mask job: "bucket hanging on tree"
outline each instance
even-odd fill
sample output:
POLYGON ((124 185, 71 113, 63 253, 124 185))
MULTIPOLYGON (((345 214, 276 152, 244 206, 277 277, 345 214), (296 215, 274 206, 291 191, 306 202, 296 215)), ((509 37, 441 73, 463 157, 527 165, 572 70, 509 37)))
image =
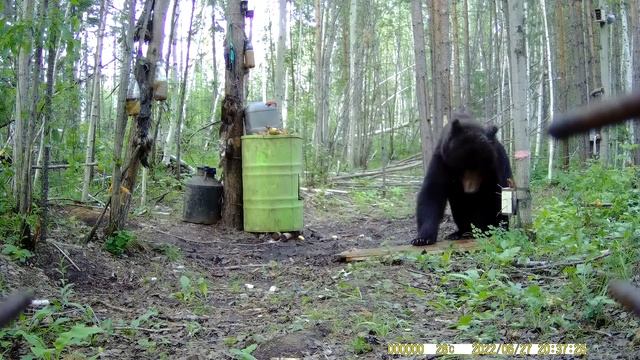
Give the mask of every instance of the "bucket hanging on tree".
POLYGON ((137 82, 134 76, 130 76, 127 93, 126 102, 126 110, 128 116, 137 116, 140 111, 140 90, 137 82))
POLYGON ((168 87, 166 74, 164 72, 164 64, 162 60, 159 60, 156 65, 155 77, 154 81, 153 90, 154 88, 153 95, 153 99, 157 101, 163 101, 167 99, 168 93, 168 87))
POLYGON ((244 45, 244 66, 247 70, 255 67, 255 61, 254 50, 252 44, 252 24, 254 14, 254 10, 246 10, 245 15, 246 18, 249 18, 250 22, 249 37, 245 38, 244 45))
POLYGON ((254 52, 252 44, 250 40, 246 40, 245 43, 244 64, 245 68, 250 69, 255 67, 255 61, 254 52))

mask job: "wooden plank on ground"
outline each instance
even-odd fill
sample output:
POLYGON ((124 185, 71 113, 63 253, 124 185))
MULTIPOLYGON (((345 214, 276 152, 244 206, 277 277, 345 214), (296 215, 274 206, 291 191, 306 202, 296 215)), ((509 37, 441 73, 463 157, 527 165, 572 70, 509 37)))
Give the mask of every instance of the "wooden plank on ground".
POLYGON ((475 239, 463 239, 459 240, 447 240, 439 241, 432 245, 422 246, 405 245, 382 247, 378 248, 360 249, 356 248, 337 254, 338 260, 348 262, 364 260, 368 258, 399 254, 400 253, 414 252, 434 254, 443 252, 448 249, 452 248, 458 251, 468 251, 473 249, 476 247, 476 243, 475 239))

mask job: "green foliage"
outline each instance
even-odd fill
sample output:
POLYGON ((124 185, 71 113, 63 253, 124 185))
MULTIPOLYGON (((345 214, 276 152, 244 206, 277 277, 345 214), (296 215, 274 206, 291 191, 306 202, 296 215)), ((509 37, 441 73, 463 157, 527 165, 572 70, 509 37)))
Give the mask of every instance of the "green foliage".
POLYGON ((612 277, 628 277, 632 275, 634 266, 640 259, 637 241, 640 236, 640 190, 633 188, 636 176, 633 168, 622 171, 606 169, 595 163, 587 168, 572 171, 558 176, 558 186, 536 184, 536 194, 544 192, 545 196, 536 197, 533 228, 536 238, 533 242, 519 229, 509 230, 493 229, 484 234, 476 233, 479 238, 479 249, 463 261, 467 270, 449 273, 452 264, 445 254, 438 257, 416 257, 415 261, 430 272, 443 274, 443 284, 429 303, 436 311, 449 312, 453 307, 462 313, 452 327, 465 332, 463 337, 478 341, 495 341, 501 337, 496 322, 504 322, 513 328, 539 329, 543 337, 551 336, 559 327, 575 333, 583 330, 585 324, 601 325, 609 319, 608 312, 615 303, 605 295, 607 280, 612 277), (540 263, 542 271, 520 270, 530 262, 540 263), (538 275, 546 273, 544 269, 556 274, 555 278, 545 277, 542 282, 538 275), (601 257, 606 249, 612 256, 601 257))
POLYGON ((372 334, 377 336, 386 337, 392 330, 397 328, 401 325, 402 321, 396 318, 388 317, 383 316, 379 314, 374 314, 367 317, 357 324, 357 328, 363 328, 367 333, 372 334))
POLYGON ((182 253, 180 248, 174 245, 170 244, 162 244, 160 248, 160 250, 169 261, 174 262, 182 258, 182 253))
POLYGON ((126 250, 132 246, 136 242, 136 238, 134 234, 130 232, 123 230, 122 231, 118 231, 111 235, 105 242, 104 246, 105 250, 106 250, 114 255, 120 255, 126 250))
POLYGON ((158 316, 158 312, 155 308, 151 308, 148 310, 143 314, 137 317, 133 320, 132 319, 131 326, 133 328, 138 328, 142 326, 146 323, 153 317, 158 316))
POLYGON ((0 330, 0 358, 10 349, 19 342, 27 346, 31 353, 22 359, 41 359, 48 360, 65 358, 72 347, 91 345, 96 335, 109 333, 109 321, 105 321, 99 324, 94 322, 95 316, 91 307, 71 302, 69 298, 73 295, 72 285, 68 284, 60 288, 60 298, 51 300, 51 304, 38 310, 31 315, 20 315, 19 319, 10 326, 0 330), (77 308, 83 317, 75 320, 69 318, 69 308, 77 308))
POLYGON ((250 354, 257 348, 257 344, 253 344, 241 349, 236 349, 234 348, 230 349, 230 353, 234 356, 235 359, 240 360, 256 360, 256 358, 250 354))
POLYGON ((34 255, 28 250, 20 248, 12 244, 5 244, 2 249, 2 254, 7 255, 14 261, 18 261, 24 264, 29 258, 34 255))
POLYGON ((369 344, 364 336, 358 336, 351 342, 353 352, 357 354, 361 354, 365 353, 370 352, 373 350, 372 346, 369 344))
POLYGON ((181 290, 173 294, 176 298, 184 302, 188 303, 196 299, 206 299, 208 292, 208 285, 207 281, 203 277, 199 277, 194 284, 190 278, 183 274, 180 278, 180 284, 181 290))

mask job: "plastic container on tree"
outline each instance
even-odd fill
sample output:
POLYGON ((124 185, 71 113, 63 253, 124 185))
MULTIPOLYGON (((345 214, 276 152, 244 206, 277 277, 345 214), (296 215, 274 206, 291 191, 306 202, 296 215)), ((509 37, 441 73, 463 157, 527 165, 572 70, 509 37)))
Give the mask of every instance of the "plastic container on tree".
POLYGON ((140 90, 137 82, 134 76, 130 76, 129 81, 126 99, 126 111, 129 116, 137 116, 140 111, 140 90))
POLYGON ((168 85, 163 61, 161 60, 157 62, 153 87, 153 99, 157 101, 163 101, 167 99, 168 93, 168 85))
POLYGON ((255 67, 255 60, 253 47, 251 41, 247 41, 245 44, 244 64, 245 68, 246 68, 250 69, 255 67))

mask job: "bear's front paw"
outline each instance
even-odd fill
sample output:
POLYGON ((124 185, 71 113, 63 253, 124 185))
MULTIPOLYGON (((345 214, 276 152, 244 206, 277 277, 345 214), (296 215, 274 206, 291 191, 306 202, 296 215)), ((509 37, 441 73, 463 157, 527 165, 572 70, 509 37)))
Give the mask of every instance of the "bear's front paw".
POLYGON ((412 245, 417 246, 431 245, 435 243, 436 243, 436 241, 435 237, 429 238, 425 238, 420 237, 413 239, 411 242, 412 245))

